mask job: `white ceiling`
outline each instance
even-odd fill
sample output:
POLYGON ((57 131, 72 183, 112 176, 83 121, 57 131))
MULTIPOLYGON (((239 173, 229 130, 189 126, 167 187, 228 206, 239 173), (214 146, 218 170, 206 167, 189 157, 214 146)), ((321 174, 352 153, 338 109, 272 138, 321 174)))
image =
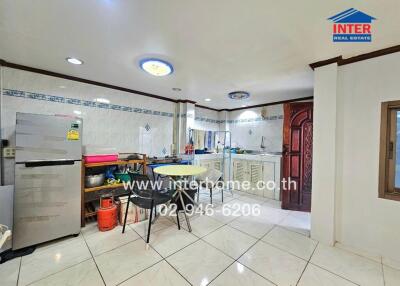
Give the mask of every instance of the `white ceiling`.
POLYGON ((161 0, 157 1, 149 0, 57 0, 26 1, 22 0, 0 0, 0 58, 7 61, 129 88, 176 99, 188 99, 213 108, 234 108, 246 104, 251 105, 301 97, 312 95, 313 75, 309 63, 341 55, 348 57, 399 44, 400 34, 400 0, 338 0, 334 1, 308 0, 295 1, 291 0, 161 0), (326 18, 350 8, 355 8, 377 18, 373 25, 373 43, 332 43, 331 23, 326 18), (172 75, 162 78, 150 76, 138 68, 137 61, 144 56, 156 56, 168 60, 174 65, 175 71, 172 75), (245 90, 251 92, 251 98, 243 102, 231 101, 226 94, 235 90, 245 90), (74 66, 64 61, 67 56, 78 57, 86 62, 81 66, 74 66), (181 92, 172 91, 173 87, 183 88, 181 92), (212 102, 205 102, 204 98, 211 98, 212 102))

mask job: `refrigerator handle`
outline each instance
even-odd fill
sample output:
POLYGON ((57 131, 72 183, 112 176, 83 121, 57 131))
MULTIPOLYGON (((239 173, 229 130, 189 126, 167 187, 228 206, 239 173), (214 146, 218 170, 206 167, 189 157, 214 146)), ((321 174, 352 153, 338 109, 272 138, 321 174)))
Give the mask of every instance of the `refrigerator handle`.
POLYGON ((60 160, 56 161, 37 161, 25 162, 25 167, 37 167, 50 166, 69 165, 74 165, 75 161, 73 160, 60 160))

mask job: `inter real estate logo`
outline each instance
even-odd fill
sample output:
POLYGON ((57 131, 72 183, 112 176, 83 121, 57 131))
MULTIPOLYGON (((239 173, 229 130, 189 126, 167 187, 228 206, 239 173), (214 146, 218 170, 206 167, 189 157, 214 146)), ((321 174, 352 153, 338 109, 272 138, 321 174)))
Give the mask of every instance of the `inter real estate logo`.
POLYGON ((371 24, 373 20, 377 19, 353 8, 346 10, 327 19, 333 21, 333 42, 371 42, 372 38, 371 30, 372 26, 371 24))

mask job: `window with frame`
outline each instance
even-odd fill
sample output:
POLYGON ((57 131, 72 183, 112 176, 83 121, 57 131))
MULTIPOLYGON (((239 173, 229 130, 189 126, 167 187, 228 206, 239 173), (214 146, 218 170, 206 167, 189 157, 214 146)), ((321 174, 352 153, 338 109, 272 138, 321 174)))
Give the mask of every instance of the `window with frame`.
POLYGON ((389 102, 383 102, 381 108, 381 126, 380 149, 379 187, 379 197, 382 198, 396 200, 400 201, 400 101, 391 101, 389 102))

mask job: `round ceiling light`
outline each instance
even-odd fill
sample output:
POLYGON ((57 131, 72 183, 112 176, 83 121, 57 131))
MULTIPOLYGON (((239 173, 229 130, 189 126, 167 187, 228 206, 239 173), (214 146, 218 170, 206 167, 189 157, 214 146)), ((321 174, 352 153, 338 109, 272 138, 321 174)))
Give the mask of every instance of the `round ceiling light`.
POLYGON ((163 60, 155 58, 147 58, 140 61, 140 65, 141 69, 142 69, 148 73, 155 76, 165 76, 171 74, 173 71, 173 66, 169 63, 163 60))
POLYGON ((250 93, 245 91, 233 91, 235 92, 230 92, 228 95, 229 98, 236 100, 241 100, 246 99, 250 97, 250 93))
POLYGON ((79 65, 83 64, 83 61, 76 58, 68 57, 66 59, 67 63, 68 62, 75 65, 79 65))
POLYGON ((210 102, 212 100, 210 98, 206 98, 205 101, 210 102))

